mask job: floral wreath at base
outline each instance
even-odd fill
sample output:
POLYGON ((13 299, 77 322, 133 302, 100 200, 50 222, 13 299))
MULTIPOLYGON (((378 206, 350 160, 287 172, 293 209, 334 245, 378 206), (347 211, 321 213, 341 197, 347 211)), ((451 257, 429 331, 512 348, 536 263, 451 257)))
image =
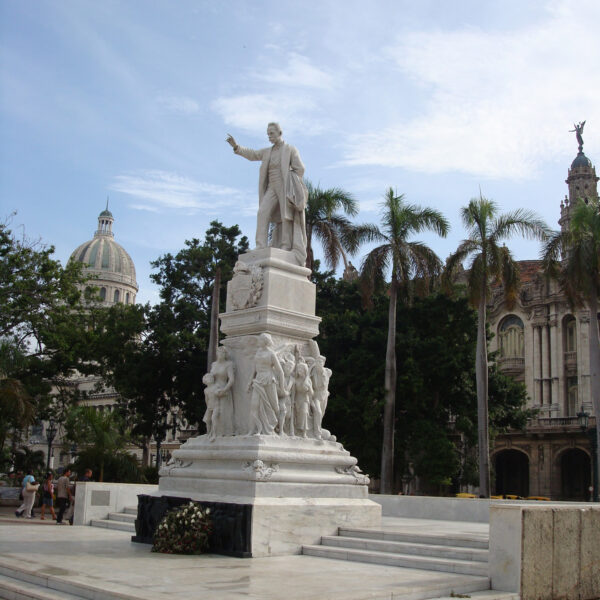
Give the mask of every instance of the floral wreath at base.
POLYGON ((203 509, 201 505, 191 502, 167 513, 160 522, 154 534, 152 551, 170 554, 203 554, 208 548, 210 535, 213 529, 209 508, 203 509))

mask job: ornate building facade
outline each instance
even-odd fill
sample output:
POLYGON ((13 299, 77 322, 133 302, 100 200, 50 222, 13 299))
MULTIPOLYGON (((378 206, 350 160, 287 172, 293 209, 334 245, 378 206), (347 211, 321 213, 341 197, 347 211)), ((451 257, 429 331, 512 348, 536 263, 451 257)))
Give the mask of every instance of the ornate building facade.
MULTIPOLYGON (((541 260, 519 262, 522 286, 516 305, 509 312, 503 301, 501 288, 494 291, 488 313, 490 328, 495 335, 491 343, 499 370, 526 384, 530 406, 537 409, 539 416, 529 422, 526 431, 513 431, 496 438, 491 457, 495 472, 492 485, 496 494, 513 494, 521 496, 542 496, 557 500, 588 500, 592 497, 593 467, 595 456, 595 420, 591 403, 589 338, 596 334, 592 319, 598 319, 586 308, 573 310, 555 281, 548 280, 541 271, 541 260)), ((572 208, 579 202, 598 198, 596 172, 591 162, 583 152, 581 143, 579 152, 569 168, 567 180, 568 194, 561 203, 560 228, 568 228, 572 208)))

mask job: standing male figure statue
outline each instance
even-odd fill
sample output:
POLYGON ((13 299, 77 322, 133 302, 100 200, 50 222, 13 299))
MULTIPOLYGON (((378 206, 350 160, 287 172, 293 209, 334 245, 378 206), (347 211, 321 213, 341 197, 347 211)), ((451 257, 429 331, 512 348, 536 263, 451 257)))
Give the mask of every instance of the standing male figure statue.
POLYGON ((293 252, 299 265, 304 266, 306 261, 306 243, 305 210, 308 193, 302 179, 305 169, 297 149, 283 141, 281 128, 278 123, 268 123, 267 134, 272 147, 256 150, 239 146, 231 135, 227 136, 226 140, 232 147, 235 153, 251 161, 262 161, 259 176, 259 208, 257 216, 256 248, 265 248, 268 244, 269 224, 275 224, 272 234, 271 246, 293 252))

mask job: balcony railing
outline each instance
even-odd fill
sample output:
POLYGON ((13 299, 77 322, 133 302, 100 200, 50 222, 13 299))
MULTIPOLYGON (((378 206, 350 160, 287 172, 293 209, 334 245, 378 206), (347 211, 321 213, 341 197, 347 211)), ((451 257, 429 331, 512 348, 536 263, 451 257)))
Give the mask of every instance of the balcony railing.
MULTIPOLYGON (((579 418, 576 416, 570 416, 566 417, 541 417, 529 420, 528 423, 528 428, 542 428, 565 427, 580 427, 579 418)), ((590 415, 588 424, 588 428, 596 426, 596 418, 590 415)))
POLYGON ((498 366, 501 371, 518 372, 523 371, 525 366, 525 362, 523 357, 501 357, 497 359, 498 366))

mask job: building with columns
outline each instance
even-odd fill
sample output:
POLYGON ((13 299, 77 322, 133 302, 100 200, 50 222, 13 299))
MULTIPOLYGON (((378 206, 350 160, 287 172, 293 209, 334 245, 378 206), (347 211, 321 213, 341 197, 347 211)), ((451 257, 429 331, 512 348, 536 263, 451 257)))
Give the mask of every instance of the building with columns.
MULTIPOLYGON (((595 450, 595 420, 591 403, 589 337, 596 334, 591 325, 598 315, 591 315, 588 308, 572 309, 555 281, 546 279, 541 270, 541 260, 519 261, 522 286, 516 305, 509 311, 503 302, 501 289, 495 289, 490 303, 488 317, 491 330, 495 334, 490 349, 497 352, 496 359, 499 370, 526 384, 530 406, 538 409, 538 416, 529 422, 526 431, 513 431, 496 438, 490 459, 496 473, 491 482, 494 493, 524 496, 542 496, 557 500, 590 500, 595 450)), ((560 226, 563 230, 569 226, 572 208, 579 202, 598 199, 596 171, 591 161, 583 154, 582 142, 566 178, 568 192, 561 204, 560 226)))

